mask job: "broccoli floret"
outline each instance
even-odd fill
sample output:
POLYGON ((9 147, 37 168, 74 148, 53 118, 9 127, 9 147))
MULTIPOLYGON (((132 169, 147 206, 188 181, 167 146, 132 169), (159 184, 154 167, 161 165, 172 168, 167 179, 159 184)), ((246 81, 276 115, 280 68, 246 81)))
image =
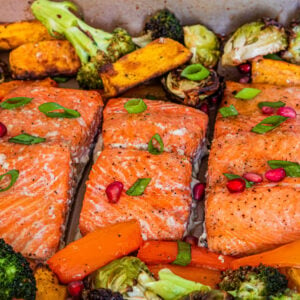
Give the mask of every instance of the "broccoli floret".
POLYGON ((127 31, 121 28, 117 28, 111 34, 102 30, 94 28, 88 25, 74 14, 71 10, 77 12, 78 8, 75 4, 66 1, 62 2, 54 2, 47 0, 36 0, 31 7, 34 16, 46 26, 51 35, 57 38, 65 38, 70 41, 80 59, 82 65, 78 73, 77 78, 79 85, 83 88, 89 89, 102 88, 102 82, 99 75, 99 69, 104 65, 108 63, 114 62, 119 58, 124 55, 135 50, 135 46, 130 36, 127 31))
POLYGON ((257 267, 252 267, 248 266, 242 267, 236 270, 227 270, 222 273, 222 280, 219 285, 220 289, 224 290, 231 294, 237 299, 269 299, 273 295, 281 294, 286 290, 288 282, 287 278, 276 269, 271 267, 261 265, 257 267))
POLYGON ((284 52, 283 53, 282 57, 286 60, 292 63, 299 64, 300 64, 300 23, 298 22, 293 22, 292 24, 291 22, 289 29, 288 28, 289 42, 288 49, 284 52))
POLYGON ((287 36, 283 27, 278 23, 271 19, 265 19, 245 24, 237 29, 225 44, 222 59, 222 65, 227 65, 234 66, 243 63, 256 57, 278 52, 285 49, 287 46, 287 36))
POLYGON ((20 253, 16 253, 10 245, 6 244, 4 240, 0 238, 0 299, 5 299, 9 300, 14 298, 19 299, 30 300, 35 299, 36 291, 36 282, 32 271, 28 262, 20 253))
POLYGON ((148 20, 145 24, 144 29, 144 33, 142 36, 133 38, 134 43, 140 47, 144 47, 149 43, 154 40, 161 37, 165 37, 170 38, 179 42, 183 43, 184 36, 183 33, 183 29, 179 21, 173 13, 166 9, 162 9, 164 10, 160 10, 148 20))

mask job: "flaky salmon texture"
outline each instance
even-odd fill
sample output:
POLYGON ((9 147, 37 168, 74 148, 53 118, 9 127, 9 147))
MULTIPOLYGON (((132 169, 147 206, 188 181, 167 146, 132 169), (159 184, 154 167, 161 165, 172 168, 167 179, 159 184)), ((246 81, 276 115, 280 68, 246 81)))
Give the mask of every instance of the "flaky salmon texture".
POLYGON ((4 97, 2 101, 16 97, 24 97, 33 98, 31 102, 22 107, 14 109, 0 109, 0 120, 7 126, 8 132, 6 139, 24 133, 35 135, 45 138, 47 142, 59 143, 66 145, 70 148, 73 161, 76 163, 86 163, 89 157, 89 149, 100 124, 103 103, 100 94, 94 91, 89 91, 70 89, 65 89, 52 87, 32 86, 22 86, 11 91, 4 97), (42 104, 49 102, 54 102, 59 104, 66 108, 76 110, 80 113, 80 117, 72 119, 66 118, 51 118, 39 111, 38 107, 42 104))
MULTIPOLYGON (((19 176, 13 186, 9 190, 0 192, 0 237, 13 246, 15 250, 21 252, 25 257, 40 260, 45 260, 52 256, 58 248, 63 229, 68 203, 70 199, 71 177, 71 159, 69 149, 60 145, 56 145, 40 144, 28 146, 22 145, 14 145, 4 142, 0 144, 0 175, 14 169, 19 171, 19 176)), ((1 189, 9 184, 9 176, 1 181, 1 189)))
POLYGON ((90 173, 80 218, 80 229, 83 234, 93 231, 98 227, 103 227, 109 224, 115 223, 132 219, 136 219, 140 222, 144 239, 151 239, 166 240, 181 239, 185 230, 189 215, 191 200, 191 195, 190 186, 192 167, 190 161, 184 156, 165 152, 159 155, 153 155, 146 151, 134 150, 113 149, 105 148, 97 160, 90 173), (116 180, 121 181, 125 186, 119 201, 116 203, 110 203, 105 192, 107 186, 116 180), (152 178, 142 195, 138 196, 130 196, 125 193, 135 182, 138 178, 152 178))
POLYGON ((245 173, 251 172, 259 174, 263 174, 270 169, 267 161, 272 160, 279 160, 296 162, 300 163, 300 136, 299 117, 288 120, 275 129, 264 134, 251 133, 251 128, 266 116, 261 113, 258 103, 264 101, 281 101, 292 108, 299 114, 300 110, 300 89, 295 87, 291 88, 278 87, 264 84, 245 85, 228 81, 222 105, 227 106, 233 104, 239 113, 238 116, 224 118, 218 113, 215 131, 215 136, 210 153, 208 167, 208 184, 206 200, 206 223, 208 247, 213 251, 233 255, 242 255, 255 253, 274 248, 282 244, 300 239, 300 178, 287 177, 279 183, 271 182, 264 178, 263 182, 246 189, 240 193, 230 193, 226 187, 228 179, 222 174, 227 173, 241 176, 245 173), (234 94, 246 87, 260 88, 261 93, 253 99, 245 100, 235 99, 234 94))

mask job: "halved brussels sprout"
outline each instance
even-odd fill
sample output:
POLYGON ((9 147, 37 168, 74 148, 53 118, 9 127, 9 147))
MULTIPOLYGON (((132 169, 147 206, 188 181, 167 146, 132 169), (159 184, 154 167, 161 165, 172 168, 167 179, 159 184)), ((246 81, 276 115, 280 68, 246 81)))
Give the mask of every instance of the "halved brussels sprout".
POLYGON ((259 21, 248 23, 243 25, 236 30, 226 43, 224 47, 224 52, 222 58, 222 65, 225 66, 227 65, 232 66, 238 65, 259 56, 263 56, 271 53, 275 53, 285 49, 287 46, 287 36, 283 27, 275 21, 271 19, 264 19, 259 21))
POLYGON ((191 60, 192 63, 201 63, 206 67, 213 68, 217 64, 220 54, 219 46, 220 47, 219 41, 216 35, 211 31, 204 26, 199 24, 200 25, 186 26, 183 27, 184 35, 184 43, 187 48, 194 54, 191 60))
POLYGON ((287 51, 283 52, 282 58, 292 63, 299 64, 300 64, 300 26, 299 22, 293 22, 288 30, 289 38, 289 43, 287 51))

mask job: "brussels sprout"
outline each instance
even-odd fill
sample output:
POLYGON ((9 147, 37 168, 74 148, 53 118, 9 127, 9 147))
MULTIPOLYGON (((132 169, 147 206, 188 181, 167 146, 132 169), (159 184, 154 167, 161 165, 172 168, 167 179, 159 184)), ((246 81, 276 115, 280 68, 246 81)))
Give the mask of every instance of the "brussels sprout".
POLYGON ((186 47, 190 49, 193 54, 191 61, 193 63, 200 63, 207 67, 212 68, 217 64, 220 54, 219 48, 220 46, 219 41, 216 35, 211 31, 202 25, 195 25, 191 26, 183 26, 184 36, 184 43, 186 47))
POLYGON ((226 43, 224 47, 224 52, 222 58, 222 65, 234 66, 243 63, 256 57, 265 55, 283 50, 287 47, 287 36, 283 27, 272 19, 264 19, 262 20, 245 24, 236 30, 226 43))
POLYGON ((181 76, 182 70, 183 72, 183 67, 181 67, 168 73, 165 78, 162 79, 163 86, 170 95, 170 97, 177 101, 185 104, 191 106, 199 106, 200 102, 217 92, 221 86, 219 78, 217 74, 213 69, 209 70, 210 71, 210 75, 204 79, 199 81, 195 81, 187 79, 181 76))
POLYGON ((113 261, 107 265, 99 269, 92 275, 90 279, 91 283, 90 284, 92 289, 108 289, 114 292, 119 292, 127 299, 133 298, 157 300, 160 299, 157 295, 145 287, 145 283, 154 282, 155 280, 151 273, 147 267, 142 261, 135 257, 124 257, 113 261))
POLYGON ((289 37, 289 43, 287 51, 283 52, 282 58, 292 63, 299 64, 300 64, 300 26, 299 22, 293 22, 290 26, 289 31, 288 29, 289 37))

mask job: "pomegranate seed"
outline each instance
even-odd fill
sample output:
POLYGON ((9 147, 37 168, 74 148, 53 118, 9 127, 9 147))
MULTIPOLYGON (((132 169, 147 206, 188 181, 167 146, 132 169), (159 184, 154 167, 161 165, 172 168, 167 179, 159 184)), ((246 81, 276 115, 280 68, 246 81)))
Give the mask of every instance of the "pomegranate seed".
POLYGON ((265 173, 265 178, 272 182, 278 182, 282 180, 286 177, 286 173, 284 169, 282 168, 278 168, 270 170, 265 173))
POLYGON ((240 178, 236 178, 236 179, 229 180, 227 183, 227 187, 230 192, 232 193, 236 193, 243 192, 245 190, 246 184, 244 180, 240 178))
POLYGON ((241 78, 240 77, 239 83, 249 83, 250 79, 250 77, 249 76, 245 76, 241 78))
POLYGON ((261 109, 262 113, 268 115, 270 115, 274 113, 274 108, 266 106, 263 106, 261 109))
POLYGON ((107 186, 106 191, 105 191, 107 196, 110 203, 116 203, 119 201, 123 188, 123 183, 119 182, 120 181, 116 181, 114 182, 113 182, 107 186))
POLYGON ((7 134, 7 130, 6 126, 2 123, 0 121, 0 138, 6 135, 7 134))
POLYGON ((278 115, 290 118, 295 118, 296 116, 296 112, 293 108, 284 106, 285 107, 280 107, 277 111, 277 115, 278 115))
POLYGON ((67 288, 68 290, 68 292, 71 296, 75 297, 79 297, 80 296, 82 291, 84 287, 84 285, 82 281, 74 281, 69 283, 67 288))
POLYGON ((193 236, 186 236, 184 239, 185 242, 191 244, 193 246, 199 245, 198 244, 198 238, 197 238, 193 236))
POLYGON ((200 110, 207 114, 208 114, 209 110, 208 104, 206 103, 202 103, 199 108, 200 110))
POLYGON ((215 96, 211 98, 211 102, 214 104, 218 103, 218 99, 219 100, 218 96, 215 96))
POLYGON ((245 63, 240 65, 239 64, 238 69, 239 71, 244 74, 250 73, 251 69, 251 65, 249 63, 245 63))
POLYGON ((263 177, 261 175, 254 173, 248 172, 250 173, 245 173, 242 177, 249 181, 256 183, 259 183, 263 181, 263 177))
POLYGON ((203 183, 197 183, 193 188, 193 198, 197 201, 201 200, 202 196, 203 197, 205 190, 205 184, 203 183))

